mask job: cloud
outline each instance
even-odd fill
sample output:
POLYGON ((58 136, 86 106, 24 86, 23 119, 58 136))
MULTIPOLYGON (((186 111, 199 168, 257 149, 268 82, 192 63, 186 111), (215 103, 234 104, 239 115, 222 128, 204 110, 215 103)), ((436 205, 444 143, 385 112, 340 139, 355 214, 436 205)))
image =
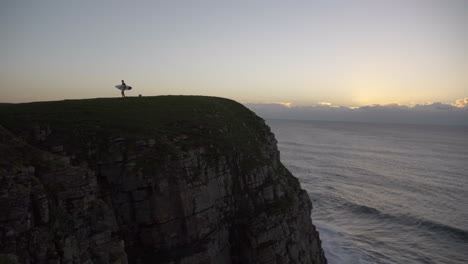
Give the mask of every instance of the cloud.
POLYGON ((288 108, 291 108, 292 107, 292 103, 290 102, 277 102, 279 103, 274 103, 277 104, 282 105, 288 108))
POLYGON ((371 110, 372 111, 376 111, 380 110, 387 111, 393 111, 407 110, 411 107, 407 105, 402 105, 398 103, 393 103, 384 105, 376 104, 372 105, 353 108, 359 110, 367 111, 371 110))
POLYGON ((429 111, 437 111, 454 110, 457 108, 451 104, 446 104, 439 102, 429 102, 423 105, 419 105, 419 104, 412 107, 414 110, 429 111))
POLYGON ((354 107, 334 106, 328 102, 320 102, 315 105, 309 106, 294 106, 290 103, 254 104, 245 104, 248 108, 255 112, 260 116, 267 119, 287 119, 310 120, 346 121, 361 122, 375 122, 398 123, 427 124, 462 125, 468 125, 468 98, 458 99, 455 103, 449 104, 438 102, 429 102, 424 104, 404 105, 398 103, 394 103, 383 105, 377 104, 359 107, 354 107))
POLYGON ((456 100, 457 101, 453 104, 455 107, 462 108, 468 108, 468 98, 464 98, 460 99, 456 100))

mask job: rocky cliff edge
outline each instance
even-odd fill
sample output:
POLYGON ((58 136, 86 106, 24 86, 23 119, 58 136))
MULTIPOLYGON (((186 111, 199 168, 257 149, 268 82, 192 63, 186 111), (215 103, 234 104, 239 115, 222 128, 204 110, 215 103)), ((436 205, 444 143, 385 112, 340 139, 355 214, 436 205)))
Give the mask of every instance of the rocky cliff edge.
POLYGON ((238 103, 222 98, 194 96, 160 96, 156 97, 76 100, 19 104, 0 104, 0 208, 0 262, 15 263, 326 263, 319 236, 310 218, 312 205, 306 192, 300 188, 298 180, 281 164, 274 136, 262 119, 238 103))

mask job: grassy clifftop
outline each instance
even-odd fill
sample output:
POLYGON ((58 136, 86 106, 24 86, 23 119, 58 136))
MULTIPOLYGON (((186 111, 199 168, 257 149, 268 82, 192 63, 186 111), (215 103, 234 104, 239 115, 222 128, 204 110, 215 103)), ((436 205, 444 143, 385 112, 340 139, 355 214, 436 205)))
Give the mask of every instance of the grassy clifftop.
POLYGON ((0 124, 15 134, 32 129, 37 126, 50 126, 57 133, 71 133, 77 130, 84 134, 89 133, 132 138, 142 138, 163 135, 170 138, 181 136, 198 140, 222 140, 248 148, 248 141, 255 139, 259 140, 265 131, 265 125, 255 114, 237 102, 227 99, 215 97, 195 96, 157 96, 147 97, 105 98, 12 104, 0 103, 0 124))

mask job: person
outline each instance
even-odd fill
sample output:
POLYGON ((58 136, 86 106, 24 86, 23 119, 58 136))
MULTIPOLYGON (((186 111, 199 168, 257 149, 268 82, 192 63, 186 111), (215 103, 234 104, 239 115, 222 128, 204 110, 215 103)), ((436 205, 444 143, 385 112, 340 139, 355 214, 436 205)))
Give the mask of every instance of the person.
POLYGON ((122 84, 121 91, 122 97, 125 97, 125 95, 124 91, 126 90, 127 86, 124 81, 125 80, 122 80, 122 84))

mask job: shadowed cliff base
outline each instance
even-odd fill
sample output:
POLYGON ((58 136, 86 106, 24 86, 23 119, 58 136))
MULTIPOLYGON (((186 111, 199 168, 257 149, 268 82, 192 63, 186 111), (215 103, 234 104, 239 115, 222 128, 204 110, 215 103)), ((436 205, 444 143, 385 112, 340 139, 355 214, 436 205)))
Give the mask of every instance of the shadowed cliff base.
POLYGON ((306 192, 300 188, 299 182, 280 162, 275 138, 263 121, 252 112, 234 101, 222 98, 195 96, 159 96, 155 97, 73 100, 16 104, 0 104, 0 123, 5 129, 0 129, 0 149, 5 154, 1 160, 0 209, 5 212, 1 218, 0 259, 29 263, 67 262, 76 263, 92 262, 101 263, 326 263, 319 237, 310 219, 311 203, 306 192))

